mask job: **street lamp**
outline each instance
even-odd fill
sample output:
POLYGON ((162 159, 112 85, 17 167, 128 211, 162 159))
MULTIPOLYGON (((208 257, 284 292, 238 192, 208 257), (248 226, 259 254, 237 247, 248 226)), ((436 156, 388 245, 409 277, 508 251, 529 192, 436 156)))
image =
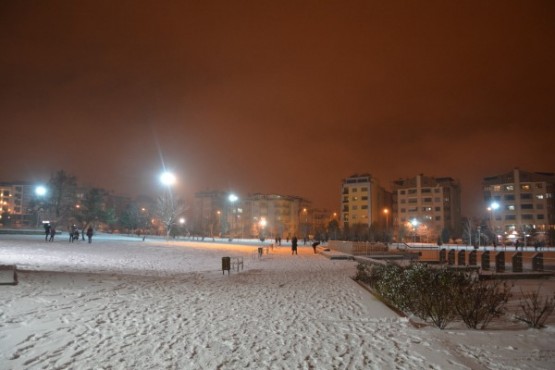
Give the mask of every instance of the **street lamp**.
POLYGON ((238 196, 233 193, 231 193, 230 195, 229 193, 228 199, 231 204, 232 212, 231 227, 231 231, 233 231, 235 227, 235 222, 236 210, 234 206, 235 202, 237 202, 239 198, 238 197, 238 196))
POLYGON ((264 231, 264 229, 267 224, 267 220, 263 217, 262 217, 259 222, 260 229, 260 233, 259 237, 262 242, 265 238, 264 231))
POLYGON ((414 230, 414 244, 416 241, 416 233, 417 227, 419 223, 417 219, 412 219, 410 223, 411 223, 414 229, 413 232, 414 230))
POLYGON ((35 188, 35 194, 37 198, 39 204, 37 206, 36 223, 36 227, 40 226, 39 225, 40 217, 42 209, 42 202, 44 198, 47 193, 47 189, 45 186, 39 185, 35 188))
POLYGON ((176 182, 176 178, 174 174, 168 171, 164 171, 160 176, 160 180, 162 184, 169 187, 170 186, 174 185, 176 182))
POLYGON ((307 208, 303 208, 304 220, 304 239, 306 242, 308 235, 308 217, 307 208))
POLYGON ((495 217, 494 212, 500 207, 499 203, 494 201, 490 205, 490 207, 488 207, 488 211, 490 211, 490 225, 494 235, 494 246, 496 245, 497 241, 497 236, 495 224, 495 217))
POLYGON ((177 216, 171 187, 176 183, 176 177, 173 173, 168 171, 164 171, 159 178, 160 182, 166 187, 167 192, 164 193, 162 200, 162 204, 163 222, 166 229, 166 238, 170 238, 171 229, 175 221, 176 216, 177 216))

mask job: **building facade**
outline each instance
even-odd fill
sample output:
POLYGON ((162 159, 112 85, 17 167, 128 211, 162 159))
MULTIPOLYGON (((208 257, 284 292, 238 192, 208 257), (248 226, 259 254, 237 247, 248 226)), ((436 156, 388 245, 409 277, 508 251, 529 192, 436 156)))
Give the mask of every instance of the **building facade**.
POLYGON ((229 233, 230 218, 230 211, 229 206, 226 202, 227 197, 227 193, 219 191, 203 191, 195 193, 194 199, 191 230, 193 234, 213 237, 214 236, 221 236, 229 233))
POLYGON ((294 235, 300 238, 309 237, 313 230, 313 213, 310 208, 310 202, 303 198, 297 196, 255 193, 250 195, 245 199, 244 206, 244 232, 251 237, 260 237, 271 238, 280 237, 285 239, 290 238, 294 235))
POLYGON ((512 242, 518 239, 525 241, 534 232, 544 233, 555 226, 555 173, 544 173, 523 171, 516 168, 511 171, 500 175, 483 178, 484 210, 488 209, 490 227, 497 237, 499 242, 512 242))
POLYGON ((310 209, 310 202, 303 198, 294 196, 254 193, 244 197, 231 198, 229 193, 217 191, 196 192, 193 208, 193 233, 206 236, 221 236, 237 238, 274 238, 278 236, 285 238, 293 236, 304 237, 304 233, 310 233, 313 227, 313 213, 310 209))
POLYGON ((400 179, 393 182, 393 192, 394 202, 393 213, 396 233, 399 240, 403 239, 411 241, 435 242, 444 229, 448 229, 451 235, 459 230, 461 225, 461 191, 459 182, 450 177, 432 177, 420 175, 410 178, 400 179))
POLYGON ((355 174, 343 180, 341 188, 341 205, 340 222, 343 229, 351 229, 355 227, 363 226, 367 228, 374 224, 385 225, 389 216, 387 212, 383 212, 390 209, 390 195, 384 188, 380 186, 378 179, 367 173, 363 174, 355 174))
POLYGON ((27 224, 32 223, 32 217, 36 214, 37 210, 32 209, 32 201, 34 197, 34 184, 23 182, 2 182, 0 185, 0 206, 1 210, 0 215, 0 223, 4 225, 13 224, 27 224))

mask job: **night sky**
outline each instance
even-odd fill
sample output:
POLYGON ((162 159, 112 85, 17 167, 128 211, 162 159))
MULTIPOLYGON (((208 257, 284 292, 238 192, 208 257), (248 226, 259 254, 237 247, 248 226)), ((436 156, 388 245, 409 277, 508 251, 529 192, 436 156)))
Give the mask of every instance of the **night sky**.
POLYGON ((312 200, 315 207, 339 210, 341 180, 356 172, 371 172, 388 190, 392 180, 419 174, 460 178, 463 188, 463 214, 480 215, 481 178, 519 168, 530 171, 555 171, 555 1, 304 1, 298 0, 204 1, 34 1, 0 1, 0 118, 2 127, 0 181, 47 181, 52 173, 62 169, 77 176, 79 183, 102 187, 125 195, 152 194, 160 188, 157 177, 164 165, 179 177, 178 191, 188 197, 199 190, 232 190, 241 195, 253 192, 299 195, 312 200))

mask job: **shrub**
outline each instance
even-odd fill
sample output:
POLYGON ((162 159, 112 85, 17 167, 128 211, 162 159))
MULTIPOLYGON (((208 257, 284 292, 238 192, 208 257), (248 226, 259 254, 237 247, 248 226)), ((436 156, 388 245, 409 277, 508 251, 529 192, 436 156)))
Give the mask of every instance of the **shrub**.
POLYGON ((457 291, 455 297, 455 309, 460 317, 468 328, 477 329, 485 329, 494 317, 498 317, 504 312, 504 308, 510 297, 510 286, 505 282, 496 281, 492 282, 486 281, 475 281, 469 280, 467 283, 458 285, 457 291))
POLYGON ((549 316, 555 311, 555 293, 553 297, 541 297, 540 294, 541 285, 536 291, 527 293, 522 293, 523 297, 520 300, 519 306, 521 314, 516 316, 517 319, 528 324, 529 327, 536 328, 540 328, 544 327, 545 322, 549 316))

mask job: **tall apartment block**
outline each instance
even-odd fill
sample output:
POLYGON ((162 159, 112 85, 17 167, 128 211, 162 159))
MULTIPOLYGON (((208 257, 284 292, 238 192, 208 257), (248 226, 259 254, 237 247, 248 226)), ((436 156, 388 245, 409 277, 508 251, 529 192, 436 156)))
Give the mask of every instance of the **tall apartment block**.
POLYGON ((429 177, 421 174, 412 178, 400 179, 393 182, 394 213, 395 225, 398 235, 401 230, 406 230, 416 240, 434 242, 445 227, 452 233, 460 229, 461 219, 461 191, 459 182, 450 177, 429 177))
POLYGON ((363 174, 355 174, 347 178, 342 180, 341 199, 341 208, 340 221, 343 228, 361 224, 369 226, 375 223, 383 226, 389 216, 384 210, 389 208, 389 194, 384 188, 380 186, 378 179, 367 173, 363 174))
POLYGON ((508 240, 516 238, 525 239, 528 232, 532 230, 543 232, 555 226, 555 173, 546 173, 522 171, 517 168, 511 171, 500 175, 483 178, 484 209, 489 209, 491 226, 498 236, 508 240))

